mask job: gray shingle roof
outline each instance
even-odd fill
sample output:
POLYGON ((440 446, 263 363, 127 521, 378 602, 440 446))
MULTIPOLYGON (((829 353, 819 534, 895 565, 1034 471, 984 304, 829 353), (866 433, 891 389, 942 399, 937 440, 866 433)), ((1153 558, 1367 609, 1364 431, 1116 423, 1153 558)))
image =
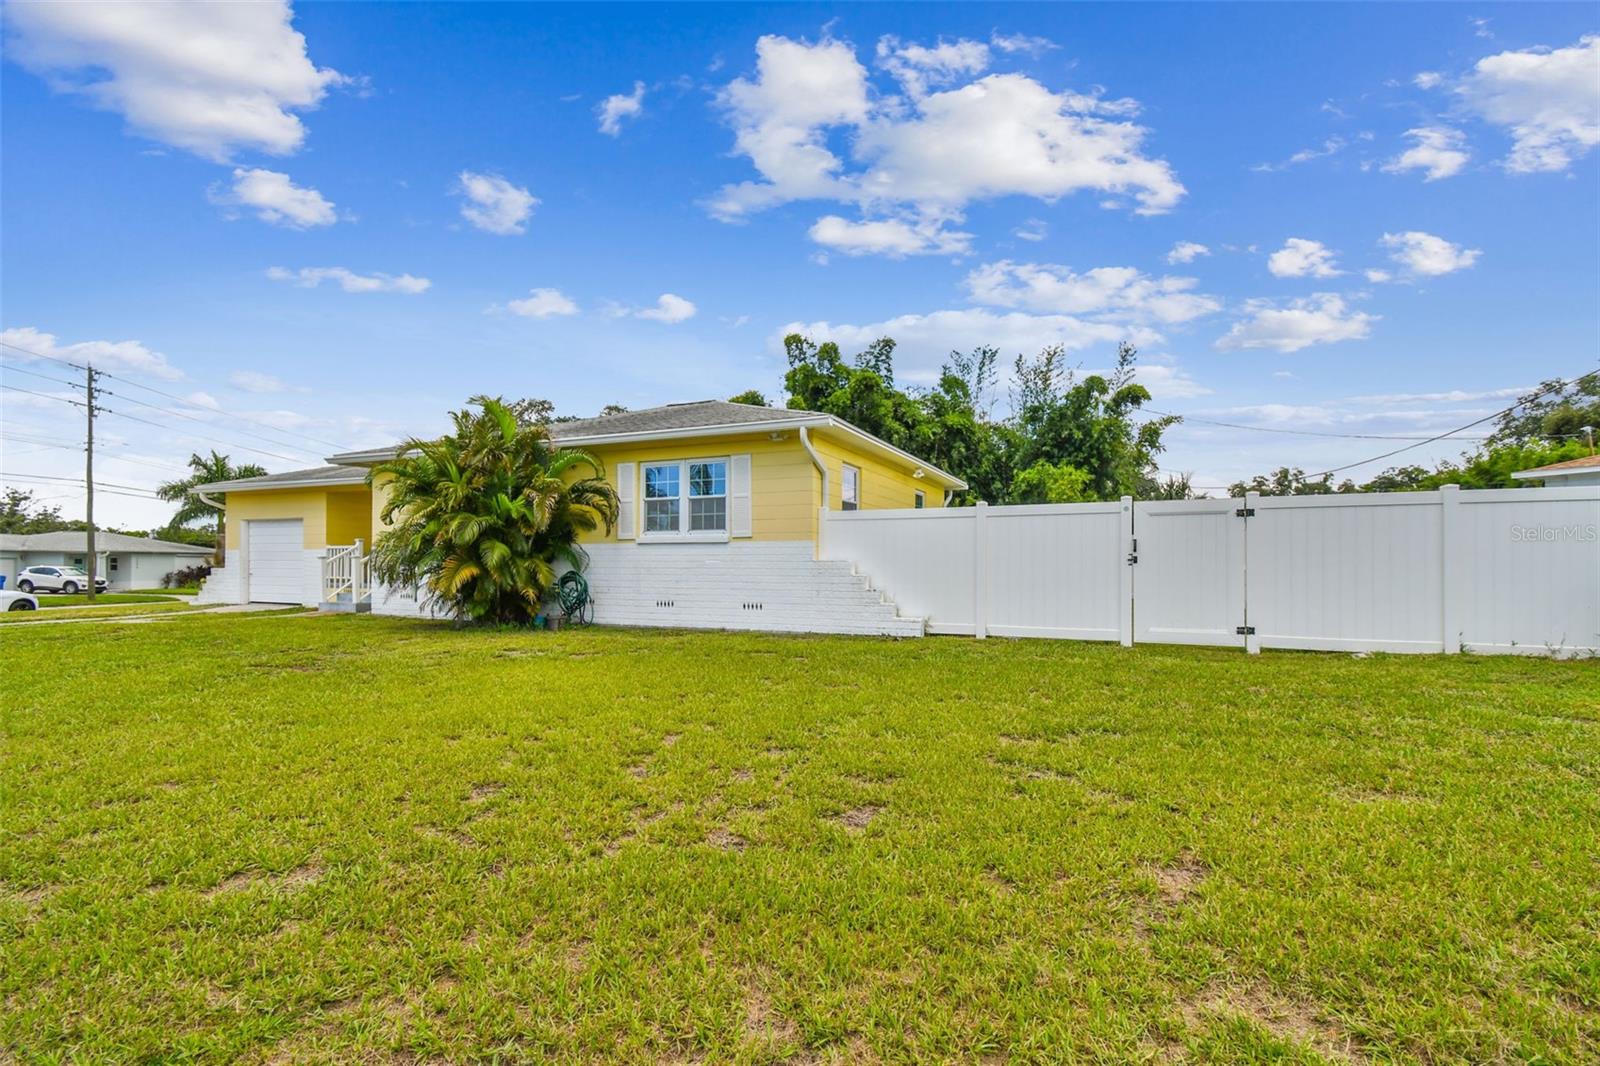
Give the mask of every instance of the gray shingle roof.
POLYGON ((821 416, 814 412, 765 407, 714 400, 706 400, 674 404, 572 421, 552 423, 549 427, 553 440, 566 440, 605 435, 657 432, 783 421, 817 421, 821 416))
POLYGON ((359 484, 364 482, 366 471, 346 465, 330 465, 321 467, 292 471, 252 478, 213 483, 197 486, 197 491, 210 492, 224 492, 234 488, 270 488, 276 485, 322 485, 359 484))
MULTIPOLYGON (((119 553, 132 553, 210 555, 214 549, 202 546, 178 543, 105 531, 96 531, 96 551, 119 553)), ((10 551, 82 552, 86 547, 86 533, 78 531, 61 531, 35 534, 12 534, 0 535, 0 550, 10 551)))

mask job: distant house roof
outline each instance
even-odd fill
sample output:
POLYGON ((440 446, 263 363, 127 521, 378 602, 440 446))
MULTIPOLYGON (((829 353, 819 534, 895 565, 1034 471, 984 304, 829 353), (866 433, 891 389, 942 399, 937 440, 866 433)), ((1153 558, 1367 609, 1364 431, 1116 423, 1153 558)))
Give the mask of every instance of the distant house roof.
POLYGON ((342 485, 359 485, 365 481, 365 471, 348 465, 329 465, 320 467, 242 479, 212 483, 196 486, 195 491, 212 493, 225 492, 237 488, 262 489, 268 488, 323 487, 342 485))
MULTIPOLYGON (((96 551, 123 554, 164 554, 209 555, 213 552, 212 548, 105 531, 96 531, 96 551)), ((37 551, 52 552, 80 552, 86 549, 86 533, 79 531, 62 531, 34 534, 0 534, 0 550, 11 552, 37 551)))
POLYGON ((1511 476, 1517 479, 1530 479, 1559 478, 1572 475, 1600 472, 1600 453, 1515 472, 1511 476))
MULTIPOLYGON (((811 411, 766 407, 713 400, 702 400, 600 416, 593 418, 549 423, 551 438, 559 443, 582 446, 705 436, 787 431, 801 427, 835 430, 856 439, 862 445, 923 469, 950 488, 966 488, 966 482, 834 416, 811 411)), ((199 486, 204 492, 363 483, 365 476, 363 466, 393 459, 403 446, 398 445, 336 454, 328 457, 333 466, 199 486)))

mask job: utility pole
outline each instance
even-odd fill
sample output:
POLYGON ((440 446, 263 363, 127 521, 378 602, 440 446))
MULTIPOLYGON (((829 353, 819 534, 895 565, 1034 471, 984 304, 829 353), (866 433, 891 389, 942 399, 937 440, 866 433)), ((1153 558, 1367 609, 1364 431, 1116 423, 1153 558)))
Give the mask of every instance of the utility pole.
POLYGON ((86 569, 88 576, 87 598, 90 603, 94 603, 97 595, 96 585, 97 571, 96 536, 94 517, 94 494, 93 471, 94 445, 94 422, 96 411, 96 371, 91 365, 86 367, 86 407, 87 417, 86 448, 86 514, 87 540, 86 569))

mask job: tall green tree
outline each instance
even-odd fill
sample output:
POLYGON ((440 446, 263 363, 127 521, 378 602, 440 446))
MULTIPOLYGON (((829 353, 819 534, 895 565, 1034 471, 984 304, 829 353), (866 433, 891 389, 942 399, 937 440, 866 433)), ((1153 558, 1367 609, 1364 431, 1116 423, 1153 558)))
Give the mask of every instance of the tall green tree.
POLYGON ((35 492, 14 488, 6 488, 0 500, 0 533, 13 534, 30 534, 71 529, 71 523, 61 518, 59 506, 48 506, 35 500, 35 492))
POLYGON ((1018 435, 1014 469, 1023 471, 1042 461, 1056 466, 1066 464, 1088 473, 1089 499, 1114 499, 1124 495, 1142 496, 1156 484, 1156 458, 1163 449, 1162 434, 1180 419, 1175 416, 1161 416, 1140 421, 1135 416, 1152 398, 1148 390, 1134 380, 1137 351, 1131 344, 1122 343, 1110 375, 1091 374, 1079 379, 1074 372, 1062 366, 1062 348, 1049 347, 1031 361, 1018 356, 1015 368, 1014 422, 1018 435))
MULTIPOLYGON (((214 524, 216 564, 222 565, 225 557, 224 512, 201 499, 194 491, 198 485, 262 476, 268 472, 260 465, 252 463, 234 465, 229 457, 212 450, 208 455, 192 454, 188 462, 190 476, 158 485, 156 492, 159 498, 179 505, 168 525, 173 528, 189 526, 202 521, 209 521, 214 524)), ((213 496, 222 503, 226 497, 213 496)))
POLYGON ((1560 379, 1545 381, 1536 389, 1520 397, 1517 405, 1499 416, 1490 443, 1494 445, 1519 445, 1541 440, 1589 440, 1585 427, 1592 429, 1596 440, 1600 440, 1600 371, 1595 371, 1565 383, 1560 379))
POLYGON ((478 396, 452 415, 453 432, 435 440, 411 440, 402 445, 398 458, 375 467, 371 478, 392 478, 381 518, 389 527, 376 538, 373 557, 374 576, 387 584, 420 588, 427 602, 464 621, 526 625, 538 614, 562 563, 580 570, 587 560, 577 541, 581 533, 615 526, 619 501, 596 459, 586 451, 556 446, 544 422, 523 420, 502 399, 478 396))

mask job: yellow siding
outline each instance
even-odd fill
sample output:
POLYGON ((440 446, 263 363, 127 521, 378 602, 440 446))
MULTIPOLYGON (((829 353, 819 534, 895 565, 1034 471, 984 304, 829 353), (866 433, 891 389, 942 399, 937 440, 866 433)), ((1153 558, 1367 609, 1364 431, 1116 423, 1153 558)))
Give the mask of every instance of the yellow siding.
POLYGON ((225 540, 228 548, 239 548, 241 521, 300 518, 303 523, 303 547, 320 550, 330 544, 350 544, 358 537, 371 541, 371 494, 364 486, 335 489, 296 489, 268 490, 228 493, 226 500, 225 540))
MULTIPOLYGON (((724 457, 736 454, 751 455, 752 481, 751 499, 753 539, 775 541, 814 540, 820 495, 819 476, 793 431, 788 431, 780 441, 773 441, 765 434, 602 446, 589 449, 604 466, 607 479, 616 484, 618 463, 629 462, 640 464, 659 461, 724 457)), ((600 532, 582 537, 585 542, 616 540, 615 530, 609 537, 600 532)), ((636 508, 640 503, 636 489, 636 508)))
POLYGON ((310 549, 320 549, 327 545, 326 503, 327 489, 286 489, 228 493, 226 500, 226 542, 229 549, 239 548, 241 523, 248 520, 301 518, 303 522, 303 547, 310 549))
POLYGON ((944 506, 945 487, 927 476, 917 480, 911 475, 915 467, 906 461, 890 461, 856 447, 850 439, 826 430, 812 431, 812 442, 828 467, 830 478, 828 507, 837 511, 842 508, 843 465, 847 463, 860 469, 860 505, 862 509, 901 509, 915 507, 915 493, 921 491, 925 497, 924 507, 930 509, 944 506))
POLYGON ((389 498, 392 477, 384 475, 374 479, 373 485, 370 493, 371 502, 370 519, 370 527, 375 534, 380 533, 387 527, 382 520, 382 511, 389 498))
POLYGON ((357 538, 370 545, 372 537, 372 492, 363 486, 339 491, 330 491, 327 495, 327 536, 329 544, 342 545, 352 544, 357 538))
MULTIPOLYGON (((763 434, 603 446, 589 449, 604 466, 605 476, 616 484, 618 463, 633 462, 638 467, 649 462, 751 455, 751 502, 753 539, 768 541, 813 541, 816 536, 821 478, 794 429, 776 441, 763 434)), ((386 478, 370 489, 360 485, 328 489, 289 489, 231 493, 227 501, 226 544, 238 547, 240 522, 253 519, 302 518, 307 549, 362 540, 369 544, 384 527, 379 516, 389 494, 386 478)), ((914 479, 911 463, 885 458, 858 447, 852 438, 826 430, 812 430, 811 440, 830 471, 830 508, 841 508, 842 464, 847 463, 860 468, 863 509, 911 508, 916 490, 924 492, 928 509, 944 506, 944 487, 928 478, 914 479)), ((616 539, 615 530, 609 535, 599 532, 583 536, 585 543, 616 539)), ((642 513, 636 487, 636 507, 642 513)))

